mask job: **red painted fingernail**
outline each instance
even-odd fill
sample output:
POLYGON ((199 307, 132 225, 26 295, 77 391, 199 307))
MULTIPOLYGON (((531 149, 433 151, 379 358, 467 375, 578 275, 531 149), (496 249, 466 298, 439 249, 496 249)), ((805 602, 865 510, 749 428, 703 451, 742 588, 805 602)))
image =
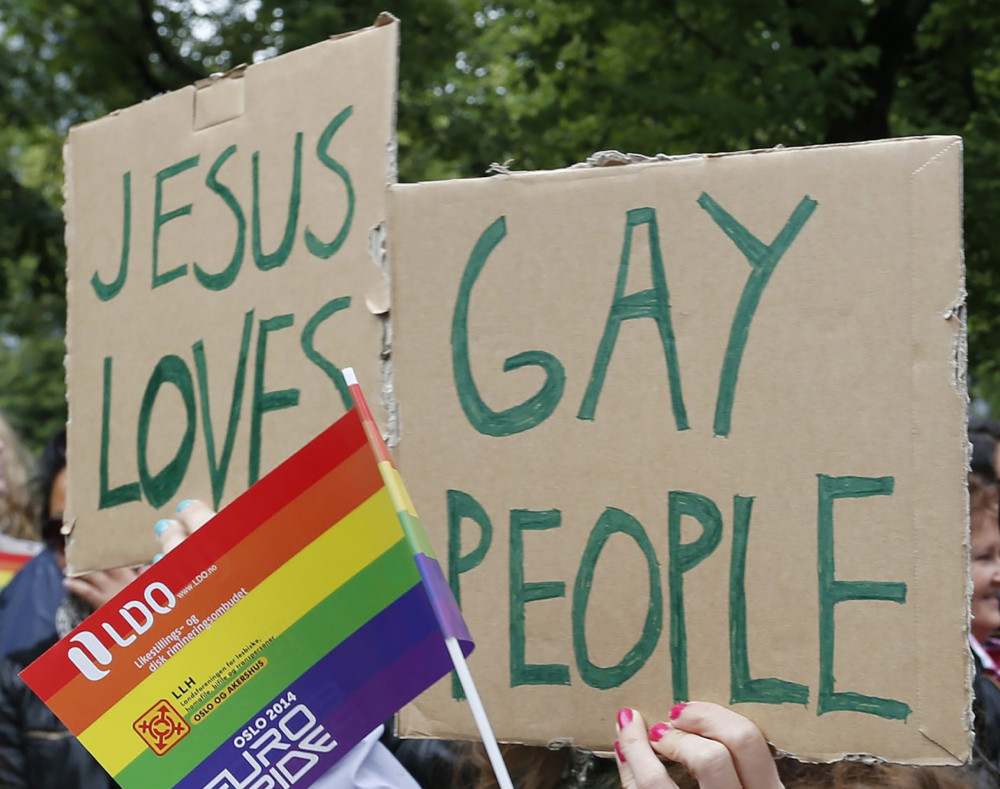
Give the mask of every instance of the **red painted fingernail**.
POLYGON ((671 710, 669 716, 672 721, 678 718, 686 706, 686 703, 682 703, 674 706, 671 710))
POLYGON ((614 744, 615 750, 619 761, 623 763, 627 761, 624 755, 620 746, 620 743, 616 740, 614 744))
POLYGON ((620 729, 628 725, 633 719, 633 711, 629 708, 623 708, 619 710, 617 718, 618 725, 620 729))
POLYGON ((649 738, 651 742, 659 742, 666 734, 670 728, 669 724, 665 723, 658 723, 651 728, 649 732, 649 738))

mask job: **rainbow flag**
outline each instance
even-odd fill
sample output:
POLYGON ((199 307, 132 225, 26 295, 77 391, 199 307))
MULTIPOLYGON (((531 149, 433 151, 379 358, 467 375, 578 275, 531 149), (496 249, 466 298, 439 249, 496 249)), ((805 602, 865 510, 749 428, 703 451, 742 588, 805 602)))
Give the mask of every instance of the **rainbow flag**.
POLYGON ((29 553, 20 553, 0 550, 0 588, 5 587, 19 570, 32 559, 35 554, 29 553))
POLYGON ((353 384, 354 409, 260 481, 20 674, 124 789, 309 786, 366 734, 452 669, 444 638, 455 638, 466 655, 473 645, 458 608, 359 388, 353 384))

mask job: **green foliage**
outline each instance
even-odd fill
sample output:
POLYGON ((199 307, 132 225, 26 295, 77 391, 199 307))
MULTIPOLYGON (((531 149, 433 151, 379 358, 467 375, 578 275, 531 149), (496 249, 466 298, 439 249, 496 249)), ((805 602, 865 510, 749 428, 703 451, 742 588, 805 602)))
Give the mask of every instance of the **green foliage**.
MULTIPOLYGON (((561 167, 583 159, 596 150, 681 153, 840 142, 917 134, 961 134, 965 140, 965 193, 971 368, 975 391, 1000 408, 1000 265, 1000 239, 990 231, 1000 208, 1000 7, 988 0, 746 0, 513 0, 488 4, 478 0, 399 0, 392 10, 402 21, 398 132, 400 180, 479 176, 493 163, 512 159, 516 169, 561 167)), ((316 3, 311 0, 141 0, 112 4, 91 0, 0 0, 0 109, 5 119, 0 169, 0 404, 36 447, 65 415, 61 365, 64 304, 60 146, 67 127, 234 66, 319 41, 330 34, 369 25, 384 5, 379 2, 316 3)))
POLYGON ((61 173, 58 138, 44 126, 34 134, 14 129, 0 132, 4 155, 0 159, 0 242, 0 397, 0 406, 31 447, 38 447, 65 419, 65 392, 62 379, 63 341, 66 308, 62 217, 56 205, 61 173))

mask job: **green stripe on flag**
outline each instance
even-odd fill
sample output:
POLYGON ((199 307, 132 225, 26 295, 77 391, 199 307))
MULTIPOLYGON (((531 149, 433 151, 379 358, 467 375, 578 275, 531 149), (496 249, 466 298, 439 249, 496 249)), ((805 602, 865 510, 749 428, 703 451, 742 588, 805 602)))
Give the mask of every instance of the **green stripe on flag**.
POLYGON ((405 533, 409 541, 414 553, 422 553, 432 558, 437 558, 419 518, 412 515, 406 511, 397 511, 405 533))

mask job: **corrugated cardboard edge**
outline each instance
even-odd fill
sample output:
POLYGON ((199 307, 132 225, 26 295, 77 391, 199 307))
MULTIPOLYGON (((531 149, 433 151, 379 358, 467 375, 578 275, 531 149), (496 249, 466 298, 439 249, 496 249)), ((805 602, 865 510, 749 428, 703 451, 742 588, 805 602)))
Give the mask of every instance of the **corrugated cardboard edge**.
MULTIPOLYGON (((70 297, 75 281, 71 278, 68 263, 68 252, 71 246, 74 227, 72 220, 72 206, 75 201, 71 190, 73 165, 70 145, 68 139, 63 143, 64 181, 62 186, 64 225, 64 246, 67 251, 66 279, 67 329, 65 337, 64 374, 64 387, 67 406, 67 430, 70 416, 69 407, 69 378, 72 354, 71 354, 69 326, 69 311, 74 302, 70 297)), ((61 530, 67 542, 71 539, 75 521, 64 522, 61 530)), ((66 459, 67 479, 69 474, 71 451, 71 446, 67 440, 65 449, 66 459)), ((67 492, 66 510, 71 511, 72 488, 67 484, 66 488, 67 492)))
MULTIPOLYGON (((954 295, 937 305, 912 303, 911 312, 913 323, 912 337, 918 338, 917 321, 925 321, 931 308, 950 328, 950 340, 944 347, 934 346, 931 352, 947 354, 948 359, 935 359, 934 369, 947 371, 947 386, 956 398, 954 421, 947 427, 963 450, 959 476, 954 482, 956 490, 965 490, 970 457, 966 423, 968 408, 966 297, 962 228, 962 139, 957 137, 942 137, 939 149, 910 173, 910 256, 927 255, 941 264, 930 269, 941 279, 953 278, 954 295), (947 209, 932 217, 920 211, 929 191, 936 193, 941 181, 934 176, 943 170, 947 179, 948 168, 954 168, 953 177, 957 193, 944 202, 947 209), (957 258, 945 259, 944 249, 950 246, 957 249, 957 258)), ((938 747, 951 764, 964 764, 972 756, 972 682, 974 667, 968 645, 971 578, 966 574, 966 614, 961 643, 954 647, 967 662, 964 714, 965 743, 944 743, 934 730, 934 721, 926 722, 918 729, 924 738, 938 747)), ((921 663, 916 682, 918 705, 928 686, 937 679, 930 666, 921 663)), ((962 511, 965 521, 962 549, 965 569, 968 574, 970 547, 968 497, 963 495, 962 511)), ((916 398, 911 398, 911 428, 916 434, 925 420, 916 398)), ((930 382, 918 363, 918 352, 914 349, 913 385, 915 390, 930 382)), ((914 510, 914 533, 920 528, 922 507, 918 498, 914 510)), ((932 626, 931 617, 922 615, 917 608, 917 625, 932 626)), ((923 528, 936 528, 934 516, 924 513, 923 528)), ((913 464, 928 466, 928 461, 914 452, 913 464)), ((950 447, 942 447, 942 452, 953 451, 950 447)), ((911 288, 910 293, 913 299, 917 289, 911 288)), ((941 382, 933 384, 944 390, 941 382)))
MULTIPOLYGON (((923 178, 926 174, 943 167, 955 167, 957 190, 954 201, 946 204, 957 206, 957 214, 944 220, 953 224, 953 231, 957 236, 958 260, 946 262, 956 266, 958 274, 957 291, 950 303, 943 304, 938 314, 951 328, 951 340, 948 363, 951 389, 960 403, 961 418, 951 427, 961 438, 964 451, 964 460, 961 479, 954 482, 965 490, 967 483, 967 473, 971 466, 971 446, 968 441, 966 416, 969 403, 967 369, 968 349, 965 278, 966 274, 962 218, 964 211, 964 188, 962 162, 963 140, 958 137, 945 137, 941 148, 910 174, 911 245, 914 251, 927 241, 916 237, 927 229, 915 210, 919 204, 923 178)), ((964 500, 965 534, 962 548, 967 569, 966 586, 966 614, 963 643, 956 648, 963 650, 967 663, 965 710, 966 739, 964 752, 955 753, 924 727, 919 732, 930 742, 934 743, 957 764, 965 763, 971 758, 974 738, 972 702, 975 665, 967 645, 971 616, 972 582, 970 568, 971 535, 968 496, 964 500)), ((922 671, 917 683, 918 700, 928 683, 936 680, 922 671)), ((919 416, 913 412, 913 430, 918 428, 919 416)), ((914 321, 918 317, 914 309, 914 321)))
MULTIPOLYGON (((389 448, 395 448, 399 441, 399 407, 394 388, 392 351, 393 331, 391 312, 391 262, 388 255, 387 215, 383 222, 369 229, 369 253, 380 274, 379 285, 366 294, 366 307, 370 313, 380 319, 382 325, 381 370, 380 397, 386 420, 383 437, 389 448)), ((385 181, 387 189, 398 181, 398 140, 396 129, 398 114, 398 82, 391 100, 391 135, 386 144, 386 172, 385 181)), ((372 27, 376 28, 391 24, 399 24, 399 20, 389 12, 380 12, 372 27)), ((397 34, 396 63, 396 74, 399 69, 399 38, 397 34)), ((388 200, 385 208, 388 212, 388 200)))
POLYGON ((382 11, 377 16, 372 25, 368 27, 336 34, 330 35, 327 40, 332 41, 336 41, 358 35, 377 28, 392 24, 398 24, 400 20, 390 12, 382 11))
MULTIPOLYGON (((632 152, 627 153, 615 150, 603 150, 597 151, 584 160, 564 167, 551 170, 511 170, 511 165, 517 159, 509 159, 502 163, 493 163, 487 171, 493 175, 517 177, 527 175, 620 166, 689 160, 703 160, 741 156, 771 154, 784 151, 807 151, 817 149, 831 149, 878 145, 930 140, 961 140, 961 138, 947 135, 923 135, 921 136, 898 137, 864 141, 840 143, 828 143, 803 146, 787 147, 781 144, 766 148, 758 148, 741 151, 705 152, 696 152, 684 154, 670 154, 660 153, 649 155, 632 152)), ((933 159, 924 164, 929 165, 933 159)))

